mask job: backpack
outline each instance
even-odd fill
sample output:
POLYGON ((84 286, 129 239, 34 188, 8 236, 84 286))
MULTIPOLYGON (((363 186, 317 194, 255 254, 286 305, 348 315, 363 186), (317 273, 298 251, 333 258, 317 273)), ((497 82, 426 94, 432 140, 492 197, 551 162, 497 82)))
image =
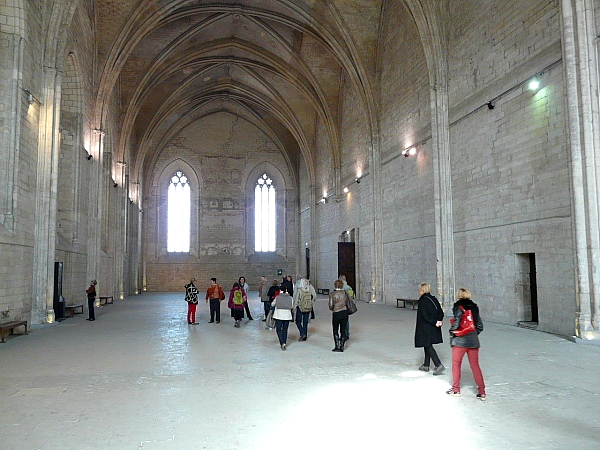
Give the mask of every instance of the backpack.
POLYGON ((298 306, 301 312, 306 313, 311 311, 313 307, 313 303, 311 294, 309 289, 299 289, 298 302, 298 306))
POLYGON ((474 320, 473 314, 471 310, 467 310, 461 306, 460 307, 462 313, 460 325, 457 329, 453 331, 453 334, 458 337, 461 337, 476 331, 476 326, 474 320))
POLYGON ((350 297, 350 298, 354 300, 356 298, 355 295, 355 294, 352 288, 348 288, 347 290, 346 288, 346 291, 350 297))
POLYGON ((233 303, 236 305, 243 305, 243 298, 242 291, 238 289, 238 290, 235 291, 233 297, 233 303))

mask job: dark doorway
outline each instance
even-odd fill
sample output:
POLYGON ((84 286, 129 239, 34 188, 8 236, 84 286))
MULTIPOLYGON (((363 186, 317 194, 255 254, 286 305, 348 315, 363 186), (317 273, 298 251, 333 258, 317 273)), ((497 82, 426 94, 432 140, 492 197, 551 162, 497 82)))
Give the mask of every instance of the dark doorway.
POLYGON ((310 279, 310 250, 307 246, 305 249, 306 267, 306 278, 309 279, 310 279))
POLYGON ((355 266, 355 242, 338 242, 338 275, 345 275, 348 285, 357 293, 355 266))
POLYGON ((538 322, 538 305, 537 282, 536 258, 534 253, 517 254, 517 274, 516 287, 517 315, 518 325, 536 329, 538 322))
POLYGON ((63 262, 55 262, 54 267, 54 284, 53 303, 53 307, 55 314, 55 320, 61 320, 65 317, 64 308, 64 299, 62 298, 63 276, 63 262))
POLYGON ((538 323, 538 308, 537 285, 536 262, 534 253, 530 253, 529 256, 530 291, 531 303, 531 321, 538 323))

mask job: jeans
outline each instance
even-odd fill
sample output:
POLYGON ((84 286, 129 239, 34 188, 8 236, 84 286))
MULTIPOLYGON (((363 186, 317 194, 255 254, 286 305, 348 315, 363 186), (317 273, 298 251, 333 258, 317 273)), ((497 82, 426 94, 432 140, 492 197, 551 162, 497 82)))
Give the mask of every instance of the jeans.
POLYGON ((210 322, 214 321, 216 315, 216 321, 220 323, 220 300, 218 299, 211 299, 213 298, 209 299, 210 313, 210 322))
POLYGON ((243 303, 245 308, 246 314, 249 320, 252 320, 252 316, 250 312, 248 303, 247 301, 243 303))
POLYGON ((422 365, 429 367, 430 363, 430 359, 433 360, 435 367, 437 367, 441 365, 442 364, 433 346, 433 345, 429 346, 424 347, 424 351, 425 355, 424 360, 424 364, 422 365))
POLYGON ((271 308, 272 301, 270 299, 269 301, 263 302, 264 312, 265 316, 264 314, 265 319, 266 319, 268 315, 271 308))
POLYGON ((452 346, 452 364, 453 386, 453 390, 456 392, 460 392, 461 371, 462 360, 466 352, 474 379, 478 387, 478 393, 485 396, 485 384, 481 369, 479 365, 479 348, 467 348, 452 346))
POLYGON ((288 320, 284 320, 276 319, 276 331, 279 339, 280 345, 286 344, 287 340, 288 329, 290 321, 288 320))
POLYGON ((332 316, 332 321, 333 333, 334 337, 339 337, 340 330, 342 334, 341 337, 344 341, 347 340, 346 328, 348 321, 348 310, 342 310, 344 311, 334 312, 332 316))
POLYGON ((188 323, 195 323, 196 321, 196 310, 197 306, 196 304, 188 303, 188 310, 187 319, 188 323))
POLYGON ((298 306, 296 312, 296 324, 299 331, 300 337, 305 337, 307 336, 309 316, 310 316, 310 312, 302 312, 298 306))
POLYGON ((89 320, 95 320, 95 313, 94 308, 95 298, 88 298, 88 304, 89 316, 89 320))

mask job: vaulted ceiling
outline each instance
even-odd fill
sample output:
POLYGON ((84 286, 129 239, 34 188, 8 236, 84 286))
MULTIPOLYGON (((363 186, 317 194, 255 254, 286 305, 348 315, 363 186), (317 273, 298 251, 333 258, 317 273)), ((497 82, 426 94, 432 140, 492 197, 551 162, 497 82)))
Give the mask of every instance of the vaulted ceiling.
POLYGON ((255 124, 281 146, 290 161, 298 162, 302 158, 312 172, 315 130, 318 122, 325 130, 335 165, 339 163, 340 86, 345 83, 351 86, 363 106, 365 122, 372 128, 374 113, 372 89, 374 81, 377 38, 382 5, 382 0, 307 1, 293 0, 200 1, 195 0, 99 0, 96 3, 100 81, 95 121, 101 124, 115 95, 121 107, 121 137, 114 151, 133 163, 134 176, 140 177, 151 167, 158 151, 186 125, 206 115, 221 111, 231 112, 255 124))

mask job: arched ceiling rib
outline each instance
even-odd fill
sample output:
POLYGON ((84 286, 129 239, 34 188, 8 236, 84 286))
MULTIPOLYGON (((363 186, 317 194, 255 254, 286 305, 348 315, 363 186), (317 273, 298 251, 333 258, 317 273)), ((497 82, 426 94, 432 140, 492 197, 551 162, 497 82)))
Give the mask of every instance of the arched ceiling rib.
MULTIPOLYGON (((313 158, 316 124, 320 121, 326 131, 334 166, 340 167, 339 141, 340 75, 349 80, 361 102, 365 122, 371 133, 376 132, 376 120, 369 78, 360 59, 359 44, 353 39, 348 25, 333 2, 324 0, 309 1, 297 0, 266 1, 262 0, 217 1, 208 4, 197 0, 121 0, 129 5, 122 10, 130 12, 127 20, 119 22, 119 30, 109 30, 114 42, 100 54, 101 72, 94 121, 101 128, 113 94, 119 93, 123 112, 120 141, 114 151, 121 158, 130 161, 135 172, 143 176, 144 165, 154 159, 158 141, 164 145, 166 136, 171 136, 176 124, 186 123, 190 114, 216 102, 225 111, 241 111, 277 142, 282 144, 291 164, 296 166, 298 153, 302 154, 312 180, 314 175, 313 158), (297 142, 289 146, 290 135, 297 142), (114 90, 119 80, 119 90, 114 90)), ((365 0, 371 8, 381 8, 381 0, 365 0)))

